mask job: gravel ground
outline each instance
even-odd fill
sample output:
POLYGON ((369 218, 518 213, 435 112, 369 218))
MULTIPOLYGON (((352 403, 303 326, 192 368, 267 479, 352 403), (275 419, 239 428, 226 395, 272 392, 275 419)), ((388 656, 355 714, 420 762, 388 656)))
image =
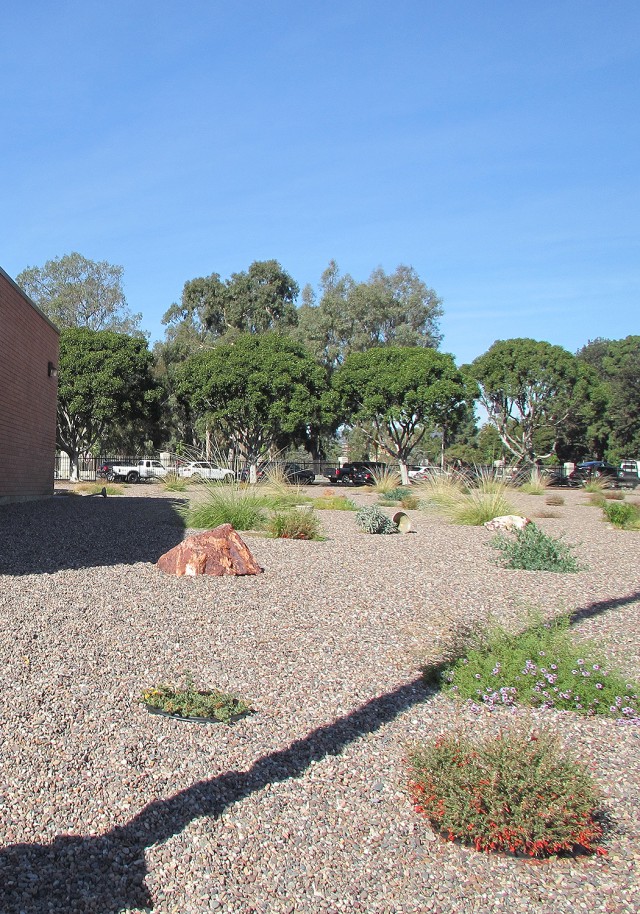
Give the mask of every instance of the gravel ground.
MULTIPOLYGON (((177 501, 152 485, 126 488, 126 498, 66 498, 0 507, 0 839, 0 914, 81 914, 307 912, 538 914, 584 911, 629 914, 640 911, 640 786, 638 774, 640 728, 550 712, 515 713, 559 734, 564 743, 589 764, 605 795, 608 856, 534 862, 480 854, 436 838, 407 798, 403 758, 409 742, 461 726, 482 732, 499 729, 513 714, 472 710, 422 688, 418 657, 437 651, 438 639, 453 625, 488 619, 523 625, 531 605, 546 611, 582 610, 574 634, 598 641, 603 653, 636 679, 640 661, 639 534, 612 530, 580 492, 565 493, 566 504, 538 523, 551 533, 565 532, 589 570, 573 575, 506 571, 492 566, 487 530, 450 526, 436 517, 410 511, 415 533, 379 538, 358 533, 348 512, 321 512, 326 542, 294 542, 243 535, 265 573, 251 578, 173 578, 162 575, 152 563, 184 536, 173 511, 177 501), (150 715, 137 701, 142 687, 183 674, 191 670, 198 685, 222 687, 251 701, 258 713, 231 726, 187 723, 150 715)), ((545 506, 543 497, 516 496, 519 509, 532 517, 545 506)), ((372 495, 356 494, 360 503, 372 503, 372 495)))

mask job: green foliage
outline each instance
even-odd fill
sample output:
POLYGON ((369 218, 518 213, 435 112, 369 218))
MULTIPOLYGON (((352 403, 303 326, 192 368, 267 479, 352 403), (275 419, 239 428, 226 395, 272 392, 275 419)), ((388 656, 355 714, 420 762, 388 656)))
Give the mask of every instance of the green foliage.
POLYGON ((204 483, 198 487, 198 500, 191 505, 178 508, 188 526, 199 529, 210 529, 229 522, 236 530, 254 530, 263 528, 267 519, 265 499, 251 487, 242 487, 236 484, 223 486, 212 483, 204 483))
POLYGON ((122 287, 123 268, 106 263, 90 261, 77 252, 47 261, 43 267, 28 267, 16 277, 16 281, 37 305, 60 329, 75 328, 87 328, 94 331, 110 330, 115 332, 143 336, 139 329, 142 315, 129 313, 122 287))
POLYGON ((410 491, 408 488, 401 486, 397 486, 389 490, 384 493, 386 498, 387 499, 393 502, 396 501, 398 502, 409 495, 410 495, 410 491))
POLYGON ((594 816, 600 797, 585 767, 577 761, 563 755, 558 740, 549 734, 535 735, 512 728, 496 737, 490 736, 475 741, 463 733, 442 736, 414 749, 410 755, 410 790, 418 811, 425 815, 433 827, 450 840, 459 840, 481 851, 508 852, 540 857, 579 850, 598 851, 596 843, 602 836, 602 828, 594 816))
POLYGON ((405 469, 412 450, 418 446, 432 425, 454 427, 464 414, 467 399, 473 395, 454 363, 453 356, 425 348, 386 346, 350 354, 343 365, 333 376, 332 387, 339 403, 338 412, 346 423, 359 424, 364 431, 371 425, 370 435, 405 469))
POLYGON ((607 521, 620 529, 629 530, 636 530, 640 529, 640 508, 634 504, 615 502, 613 503, 606 503, 602 505, 604 515, 607 521))
POLYGON ((505 568, 537 571, 546 571, 562 573, 578 572, 584 569, 572 554, 572 546, 563 542, 561 538, 555 538, 543 532, 535 523, 530 523, 521 530, 516 531, 513 536, 500 534, 491 541, 490 545, 501 553, 503 558, 502 564, 505 568))
POLYGON ((216 424, 230 440, 234 440, 250 464, 254 465, 273 447, 280 448, 305 438, 309 424, 318 421, 322 411, 321 397, 325 388, 324 373, 298 344, 273 332, 259 335, 246 334, 238 336, 233 343, 220 343, 193 356, 176 371, 176 393, 193 414, 205 416, 211 424, 216 424))
POLYGON ((376 506, 370 506, 359 509, 356 515, 356 523, 360 529, 369 534, 388 534, 397 533, 398 529, 391 519, 376 506))
POLYGON ((100 443, 114 426, 129 422, 149 422, 157 415, 159 390, 151 374, 152 358, 145 340, 107 331, 96 331, 85 328, 74 328, 61 331, 58 377, 57 444, 76 465, 78 454, 90 451, 100 443))
POLYGON ((191 676, 185 675, 185 686, 179 687, 163 683, 145 690, 142 694, 141 700, 147 707, 185 718, 209 718, 218 722, 232 723, 235 719, 251 712, 252 708, 243 700, 217 690, 196 690, 191 676))
POLYGON ((580 375, 580 367, 575 357, 561 347, 529 339, 511 339, 494 343, 488 351, 474 361, 468 370, 480 386, 480 401, 487 411, 490 423, 496 428, 505 447, 518 459, 523 459, 533 463, 541 457, 553 453, 563 425, 571 413, 574 395, 580 375), (536 440, 546 448, 546 454, 538 453, 536 440))
POLYGON ((314 508, 320 510, 331 510, 354 511, 358 510, 358 506, 350 499, 343 495, 324 495, 319 498, 315 498, 312 503, 314 508))
POLYGON ((484 705, 490 709, 518 704, 574 712, 585 715, 599 715, 627 720, 637 719, 640 714, 638 687, 604 664, 594 647, 587 644, 576 646, 568 634, 569 619, 564 617, 551 622, 538 621, 523 632, 512 634, 499 627, 489 632, 484 644, 467 652, 466 656, 455 661, 443 675, 448 688, 456 697, 484 705))
POLYGON ((168 472, 165 477, 162 478, 161 482, 163 487, 166 491, 179 492, 184 492, 187 490, 189 483, 187 479, 178 475, 176 472, 168 472))
POLYGON ((277 511, 271 516, 266 529, 273 537, 277 538, 307 540, 315 540, 320 539, 320 523, 316 514, 311 510, 306 509, 300 510, 293 509, 285 511, 277 511))
POLYGON ((549 481, 547 477, 546 478, 536 466, 530 472, 529 477, 525 482, 520 485, 520 489, 523 493, 533 495, 544 495, 549 485, 549 481))
POLYGON ((372 273, 367 282, 358 283, 348 274, 341 276, 337 264, 332 261, 321 278, 322 295, 319 304, 315 304, 314 293, 309 286, 303 290, 302 303, 298 311, 298 323, 297 336, 321 364, 331 371, 339 367, 351 352, 361 352, 374 347, 392 345, 436 348, 442 335, 438 332, 438 320, 442 313, 441 301, 433 290, 426 286, 411 267, 401 265, 390 275, 379 268, 372 273))

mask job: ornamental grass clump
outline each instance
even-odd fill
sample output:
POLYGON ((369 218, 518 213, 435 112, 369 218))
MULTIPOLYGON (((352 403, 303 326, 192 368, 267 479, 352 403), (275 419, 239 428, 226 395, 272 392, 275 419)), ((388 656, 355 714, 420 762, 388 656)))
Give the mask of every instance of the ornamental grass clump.
POLYGON ((385 495, 389 498, 389 493, 399 487, 401 482, 401 477, 397 469, 390 467, 378 467, 371 470, 374 481, 373 490, 379 494, 385 495))
POLYGON ((513 635, 500 627, 490 630, 481 644, 450 664, 440 675, 446 690, 456 697, 490 709, 519 705, 575 712, 583 715, 612 717, 622 721, 640 724, 639 687, 605 664, 594 647, 588 644, 576 645, 569 635, 569 617, 561 617, 551 622, 536 621, 525 631, 513 635))
POLYGON ((195 688, 192 677, 187 673, 183 687, 163 683, 144 690, 141 697, 143 704, 149 709, 184 718, 208 719, 228 723, 246 714, 251 713, 253 709, 243 700, 217 690, 199 690, 195 688))
POLYGON ((546 496, 545 503, 550 506, 563 506, 565 503, 565 498, 561 495, 557 493, 553 493, 546 496))
POLYGON ((363 532, 370 534, 392 534, 398 532, 398 527, 393 521, 376 506, 370 506, 359 509, 356 515, 356 523, 363 532))
POLYGON ((526 494, 535 495, 544 495, 550 483, 549 478, 542 473, 539 468, 534 467, 531 471, 527 480, 520 485, 520 491, 526 494))
POLYGON ((611 503, 604 503, 602 507, 605 518, 615 527, 625 530, 640 530, 640 509, 636 504, 617 502, 611 503))
POLYGON ((222 486, 217 482, 199 484, 197 500, 187 506, 178 509, 189 527, 200 529, 211 529, 223 524, 229 523, 237 530, 262 529, 267 519, 267 514, 265 501, 256 490, 256 487, 244 487, 236 483, 222 486))
POLYGON ((584 570, 572 553, 573 546, 562 541, 562 537, 553 537, 547 534, 532 522, 521 530, 517 530, 514 535, 499 534, 488 545, 502 553, 502 566, 511 569, 565 573, 574 573, 584 570))
POLYGON ((311 510, 306 509, 300 510, 275 511, 267 523, 267 532, 275 538, 306 540, 316 540, 321 539, 320 532, 320 523, 316 514, 311 510))
POLYGON ((459 841, 480 851, 508 853, 539 858, 565 853, 586 852, 607 853, 599 844, 604 829, 594 817, 601 798, 585 767, 576 760, 563 754, 557 740, 550 734, 535 734, 511 729, 496 736, 475 740, 461 733, 442 736, 411 751, 409 758, 409 789, 417 811, 425 815, 433 828, 452 841, 459 841))
POLYGON ((184 492, 187 490, 189 483, 188 479, 180 476, 174 471, 169 471, 161 481, 163 487, 166 491, 179 492, 184 492))
POLYGON ((442 508, 442 512, 448 519, 457 524, 463 525, 480 526, 496 517, 514 514, 516 509, 505 497, 502 491, 484 492, 477 489, 472 489, 467 493, 463 493, 456 499, 442 508))

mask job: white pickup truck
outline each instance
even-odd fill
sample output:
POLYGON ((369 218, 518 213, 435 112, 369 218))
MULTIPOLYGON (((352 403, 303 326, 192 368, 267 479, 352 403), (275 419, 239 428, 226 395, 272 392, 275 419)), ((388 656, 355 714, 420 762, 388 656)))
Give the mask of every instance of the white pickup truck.
POLYGON ((107 478, 117 481, 125 481, 131 483, 137 482, 143 479, 158 478, 162 478, 167 475, 168 470, 159 460, 153 459, 142 459, 136 464, 114 464, 109 466, 107 473, 107 478))

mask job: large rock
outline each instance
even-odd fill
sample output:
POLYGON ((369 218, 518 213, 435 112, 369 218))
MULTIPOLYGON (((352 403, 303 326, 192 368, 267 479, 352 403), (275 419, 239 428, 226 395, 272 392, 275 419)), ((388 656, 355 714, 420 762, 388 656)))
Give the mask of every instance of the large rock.
POLYGON ((524 529, 531 521, 526 517, 515 515, 498 516, 490 521, 483 523, 488 530, 503 532, 510 532, 524 529))
POLYGON ((224 524, 212 530, 189 537, 160 557, 156 566, 164 572, 178 576, 193 576, 203 574, 218 575, 254 575, 262 572, 245 543, 230 524, 224 524))

